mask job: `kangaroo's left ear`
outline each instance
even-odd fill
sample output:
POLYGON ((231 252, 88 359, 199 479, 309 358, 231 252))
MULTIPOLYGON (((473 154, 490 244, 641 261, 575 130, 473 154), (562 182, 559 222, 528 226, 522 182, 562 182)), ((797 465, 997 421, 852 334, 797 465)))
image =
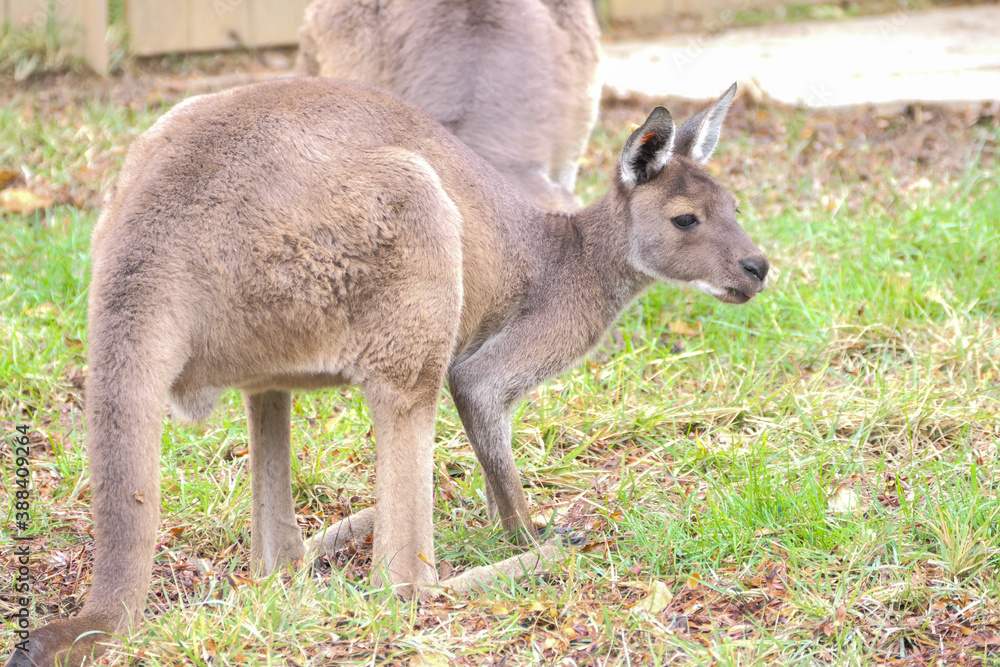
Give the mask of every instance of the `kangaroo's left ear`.
POLYGON ((708 108, 684 123, 679 130, 676 145, 677 154, 685 155, 700 163, 707 162, 716 148, 720 135, 723 122, 737 89, 737 84, 733 83, 721 97, 708 108))
POLYGON ((627 140, 623 149, 621 160, 621 179, 626 186, 633 187, 643 184, 655 176, 669 161, 673 152, 675 134, 675 126, 669 111, 658 105, 650 114, 644 124, 632 133, 627 140))

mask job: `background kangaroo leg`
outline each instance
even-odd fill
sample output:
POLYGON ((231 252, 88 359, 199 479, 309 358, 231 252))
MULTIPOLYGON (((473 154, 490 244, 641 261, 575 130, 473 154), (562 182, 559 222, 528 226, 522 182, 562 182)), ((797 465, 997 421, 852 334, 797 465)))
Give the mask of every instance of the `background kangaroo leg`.
POLYGON ((305 552, 300 528, 296 520, 292 495, 291 478, 290 422, 291 396, 288 391, 266 391, 252 394, 244 393, 248 424, 252 497, 250 562, 252 570, 259 575, 268 575, 276 568, 301 558, 305 552))
POLYGON ((499 515, 494 494, 488 477, 484 475, 484 488, 487 506, 487 513, 488 517, 491 521, 495 522, 499 519, 499 515))

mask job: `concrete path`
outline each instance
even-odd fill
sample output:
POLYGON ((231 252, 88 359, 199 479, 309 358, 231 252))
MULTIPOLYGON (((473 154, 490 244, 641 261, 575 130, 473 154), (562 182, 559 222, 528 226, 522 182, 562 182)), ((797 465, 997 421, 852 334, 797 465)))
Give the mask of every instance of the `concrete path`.
POLYGON ((633 92, 655 96, 672 95, 694 98, 715 97, 733 81, 753 81, 761 90, 781 101, 817 107, 911 100, 1000 100, 1000 5, 926 10, 844 20, 726 29, 674 36, 651 41, 606 43, 603 70, 605 84, 621 93, 633 92))

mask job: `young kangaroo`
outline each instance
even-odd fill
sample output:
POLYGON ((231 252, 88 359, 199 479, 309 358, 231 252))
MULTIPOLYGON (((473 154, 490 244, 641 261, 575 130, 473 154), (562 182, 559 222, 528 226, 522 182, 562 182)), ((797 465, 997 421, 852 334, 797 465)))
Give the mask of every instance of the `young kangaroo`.
MULTIPOLYGON (((282 80, 195 98, 177 106, 134 142, 93 234, 86 417, 96 549, 91 591, 79 616, 32 631, 27 653, 16 651, 8 665, 78 664, 116 633, 127 632, 143 610, 157 541, 162 403, 168 397, 180 415, 203 420, 226 387, 242 389, 247 407, 252 477, 251 568, 262 574, 303 557, 305 547, 294 513, 290 476, 290 390, 360 384, 372 415, 377 459, 376 508, 319 536, 313 546, 330 548, 340 527, 374 532, 374 581, 398 585, 403 594, 438 583, 432 538, 434 416, 445 377, 484 473, 489 511, 513 534, 531 532, 529 514, 511 448, 510 408, 525 392, 574 363, 597 343, 625 306, 656 279, 692 286, 729 303, 745 303, 764 288, 769 262, 735 221, 735 198, 700 166, 712 154, 736 86, 677 131, 668 111, 658 106, 625 143, 614 185, 604 198, 576 214, 549 213, 533 206, 499 173, 423 112, 384 92, 352 83, 313 78, 282 80)), ((500 564, 509 576, 545 565, 545 549, 500 564)), ((480 570, 442 583, 458 589, 470 588, 490 575, 480 570)))
POLYGON ((427 111, 512 181, 531 201, 544 208, 567 210, 579 208, 574 191, 578 165, 597 115, 600 87, 597 76, 600 35, 592 0, 315 0, 307 7, 300 35, 299 73, 366 82, 384 88, 427 111))

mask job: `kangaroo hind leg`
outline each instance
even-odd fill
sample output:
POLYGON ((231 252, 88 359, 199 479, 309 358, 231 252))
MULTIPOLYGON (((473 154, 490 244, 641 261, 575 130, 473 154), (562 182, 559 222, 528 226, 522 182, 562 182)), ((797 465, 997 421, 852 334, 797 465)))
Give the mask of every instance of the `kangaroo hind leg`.
POLYGON ((303 556, 304 550, 302 535, 295 516, 291 482, 291 461, 290 424, 291 396, 288 391, 265 391, 258 393, 244 393, 248 422, 252 499, 251 522, 251 569, 257 574, 266 575, 286 563, 293 563, 303 556))
POLYGON ((438 393, 443 382, 438 380, 436 389, 429 387, 418 395, 403 393, 380 383, 368 383, 365 392, 372 416, 377 455, 376 502, 373 532, 373 580, 376 585, 387 583, 400 586, 403 594, 416 593, 419 586, 437 584, 433 538, 433 467, 434 427, 438 393))
POLYGON ((364 197, 365 207, 347 209, 355 217, 351 228, 370 234, 373 271, 352 284, 353 296, 348 301, 350 328, 344 348, 359 351, 347 371, 362 387, 372 418, 376 449, 376 506, 373 512, 361 512, 310 543, 336 549, 342 527, 373 535, 373 582, 396 585, 404 596, 437 581, 434 559, 432 508, 434 430, 436 411, 445 375, 458 332, 462 306, 462 217, 431 165, 417 153, 395 148, 372 149, 353 163, 352 195, 364 197))

